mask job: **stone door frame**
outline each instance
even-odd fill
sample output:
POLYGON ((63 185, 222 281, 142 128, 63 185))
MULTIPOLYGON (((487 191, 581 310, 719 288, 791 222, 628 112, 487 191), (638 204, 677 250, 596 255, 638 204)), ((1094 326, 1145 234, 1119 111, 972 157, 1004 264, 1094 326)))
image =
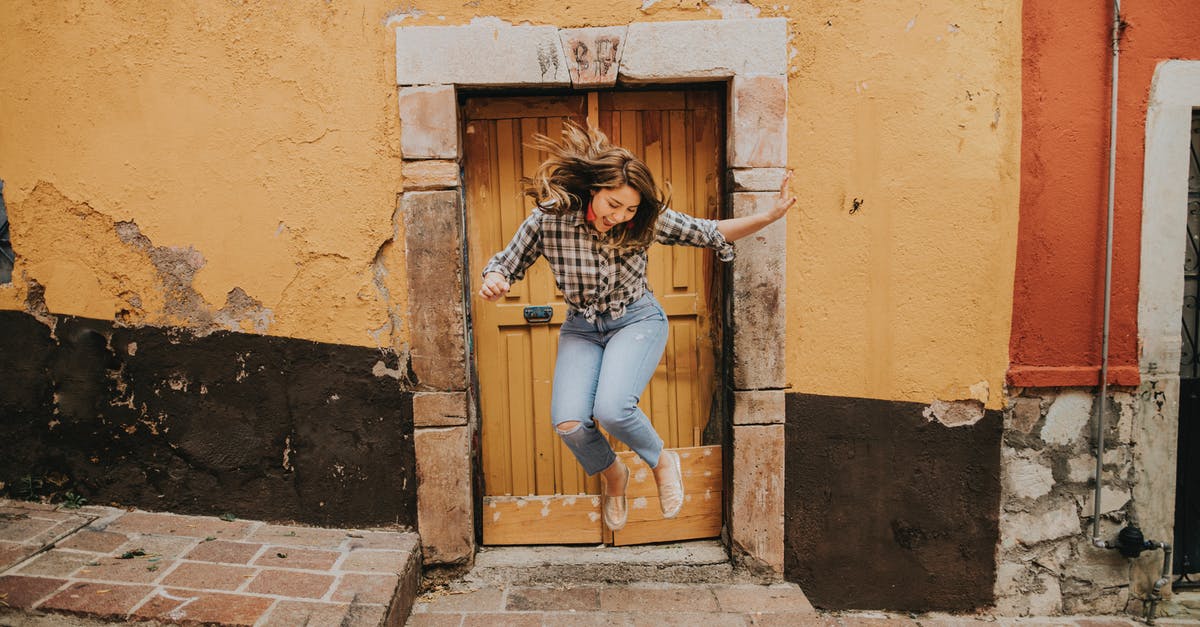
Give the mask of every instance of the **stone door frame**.
MULTIPOLYGON (((516 26, 494 20, 449 27, 398 27, 396 57, 404 189, 400 201, 407 264, 411 368, 418 386, 414 399, 415 447, 418 481, 418 523, 426 565, 471 563, 475 549, 473 457, 476 423, 469 389, 471 361, 467 331, 467 279, 463 265, 465 233, 457 90, 464 88, 591 89, 616 86, 728 81, 726 170, 731 214, 738 217, 762 211, 772 203, 787 166, 787 24, 785 18, 640 23, 602 28, 562 29, 552 26, 516 26)), ((786 248, 786 219, 738 242, 730 276, 732 348, 733 432, 728 534, 734 556, 779 575, 783 574, 783 528, 786 248)))
MULTIPOLYGON (((1200 61, 1169 60, 1159 63, 1152 80, 1146 118, 1138 318, 1140 384, 1137 396, 1135 466, 1143 479, 1134 484, 1135 515, 1147 537, 1173 541, 1179 392, 1181 340, 1181 305, 1183 301, 1183 265, 1185 240, 1180 234, 1187 225, 1187 200, 1192 109, 1200 106, 1200 61)), ((1159 568, 1156 561, 1149 569, 1159 568)))

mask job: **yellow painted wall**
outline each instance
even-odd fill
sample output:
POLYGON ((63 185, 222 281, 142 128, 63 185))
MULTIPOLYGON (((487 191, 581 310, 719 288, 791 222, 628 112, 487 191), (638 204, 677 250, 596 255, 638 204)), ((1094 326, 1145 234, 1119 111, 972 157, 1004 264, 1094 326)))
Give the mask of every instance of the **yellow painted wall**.
POLYGON ((1011 0, 858 2, 829 0, 782 4, 681 0, 562 3, 555 0, 438 1, 387 3, 180 3, 168 9, 53 2, 18 3, 0 16, 0 162, 19 262, 16 287, 0 291, 0 308, 23 307, 22 275, 42 282, 51 311, 109 318, 121 307, 122 289, 143 295, 146 323, 172 322, 156 308, 154 269, 145 255, 120 249, 108 223, 132 219, 155 247, 194 247, 206 263, 195 275, 194 288, 213 311, 235 286, 273 312, 267 333, 350 344, 403 344, 408 330, 387 338, 388 309, 404 312, 401 252, 382 256, 388 300, 376 285, 373 259, 392 232, 391 218, 400 184, 393 59, 395 26, 463 24, 478 16, 569 27, 613 25, 646 20, 787 16, 791 35, 789 154, 800 202, 789 218, 788 377, 793 391, 921 402, 975 398, 1000 408, 1008 353, 1018 196, 1020 108, 1020 3, 1011 0), (851 216, 853 198, 865 201, 851 216))
POLYGON ((0 288, 0 308, 23 309, 29 278, 44 286, 47 307, 53 312, 112 320, 124 308, 133 323, 207 325, 236 287, 261 304, 261 311, 231 315, 223 325, 284 336, 364 346, 402 344, 406 333, 390 338, 387 309, 405 310, 403 256, 385 253, 381 260, 388 273, 377 283, 373 259, 389 237, 400 188, 399 126, 394 83, 394 30, 384 24, 389 3, 131 2, 49 1, 10 3, 0 15, 0 164, 17 260, 12 287, 0 288), (117 238, 114 224, 131 220, 152 247, 195 249, 194 294, 158 279, 150 254, 117 238))
POLYGON ((977 398, 993 409, 1001 407, 1008 354, 1018 209, 1021 31, 1020 2, 830 2, 809 3, 791 15, 795 51, 790 80, 789 158, 795 170, 801 209, 789 216, 788 373, 794 391, 921 402, 977 398), (858 213, 849 214, 854 197, 864 201, 858 213))

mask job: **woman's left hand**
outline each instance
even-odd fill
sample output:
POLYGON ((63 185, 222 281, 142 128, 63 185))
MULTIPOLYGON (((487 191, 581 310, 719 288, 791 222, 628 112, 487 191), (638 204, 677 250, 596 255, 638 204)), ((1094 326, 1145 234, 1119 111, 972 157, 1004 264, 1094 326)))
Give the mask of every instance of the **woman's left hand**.
POLYGON ((782 181, 779 193, 774 203, 770 208, 751 215, 735 218, 729 218, 718 221, 717 228, 728 243, 734 241, 754 233, 785 216, 788 210, 797 202, 797 198, 789 193, 788 184, 791 177, 791 171, 788 171, 782 181))
POLYGON ((792 173, 790 169, 785 175, 782 181, 778 196, 772 208, 768 213, 772 221, 782 218, 787 212, 796 202, 797 198, 790 194, 788 187, 792 173))

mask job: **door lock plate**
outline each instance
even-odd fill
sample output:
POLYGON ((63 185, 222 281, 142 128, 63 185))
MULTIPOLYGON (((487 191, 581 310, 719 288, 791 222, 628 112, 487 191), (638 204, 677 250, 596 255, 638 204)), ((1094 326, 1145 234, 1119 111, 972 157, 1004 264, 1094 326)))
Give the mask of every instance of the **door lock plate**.
POLYGON ((547 323, 553 318, 553 308, 550 306, 526 306, 522 312, 527 323, 547 323))

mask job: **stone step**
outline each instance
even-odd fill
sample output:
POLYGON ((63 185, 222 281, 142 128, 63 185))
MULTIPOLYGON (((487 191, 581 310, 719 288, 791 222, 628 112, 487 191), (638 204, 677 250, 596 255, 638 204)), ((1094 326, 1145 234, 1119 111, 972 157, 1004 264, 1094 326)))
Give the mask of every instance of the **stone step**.
POLYGON ((1200 616, 1200 589, 1190 588, 1175 591, 1174 596, 1174 601, 1180 605, 1186 608, 1191 612, 1200 616))
POLYGON ((420 576, 419 538, 415 533, 393 530, 337 529, 282 525, 225 517, 191 516, 92 506, 72 510, 0 500, 0 625, 94 624, 88 621, 147 621, 214 624, 391 626, 403 624, 411 611, 420 576))
POLYGON ((474 568, 464 577, 467 582, 492 585, 589 584, 645 582, 680 583, 729 583, 738 578, 725 547, 718 541, 694 541, 679 543, 620 547, 600 546, 552 546, 484 547, 477 553, 474 568))
POLYGON ((478 587, 474 589, 431 591, 419 597, 408 623, 409 627, 430 627, 440 625, 625 625, 737 625, 825 625, 801 590, 793 584, 722 584, 636 583, 627 584, 478 587))

